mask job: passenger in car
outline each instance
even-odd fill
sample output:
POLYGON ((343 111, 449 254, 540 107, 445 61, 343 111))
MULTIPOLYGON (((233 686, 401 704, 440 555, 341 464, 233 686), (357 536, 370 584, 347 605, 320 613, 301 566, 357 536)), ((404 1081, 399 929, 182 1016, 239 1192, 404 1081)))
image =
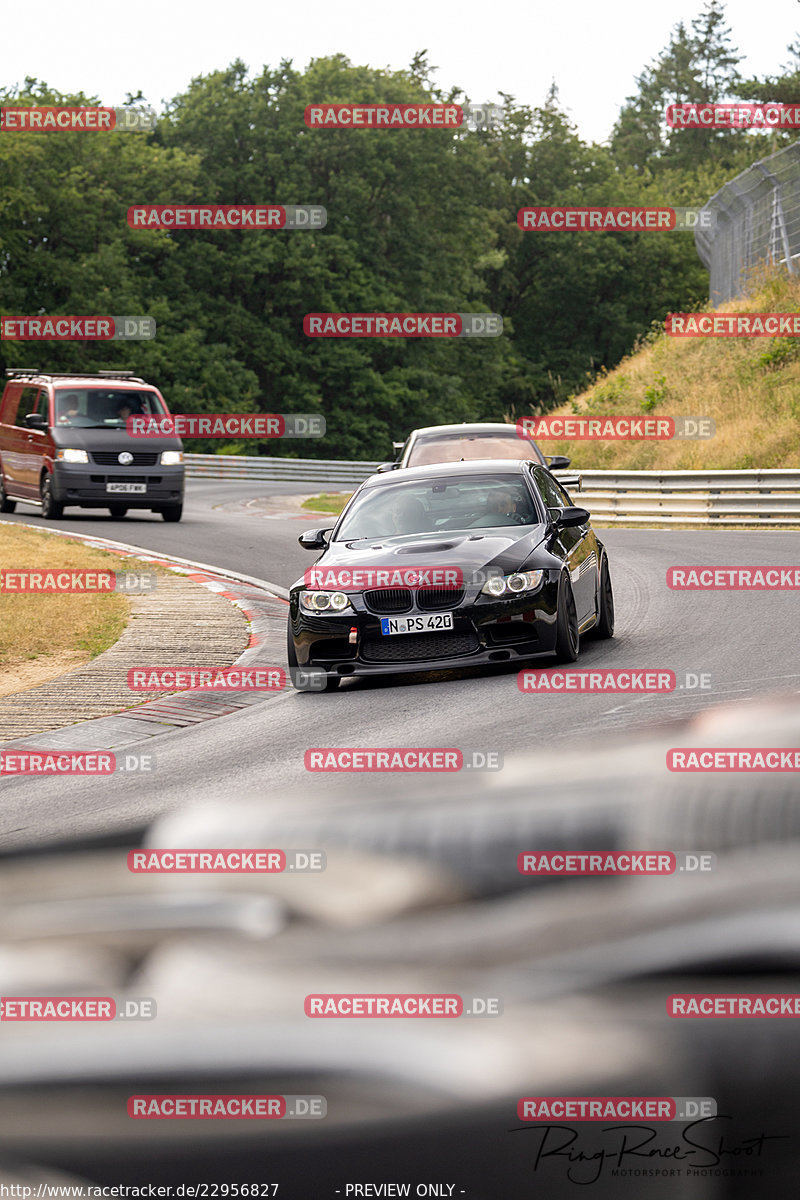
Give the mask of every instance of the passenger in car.
POLYGON ((416 497, 402 495, 393 499, 386 510, 392 533, 403 534, 410 534, 430 531, 431 525, 424 506, 416 497))
POLYGON ((79 415, 79 400, 76 395, 70 394, 59 401, 59 411, 57 419, 58 424, 71 424, 74 418, 79 415))

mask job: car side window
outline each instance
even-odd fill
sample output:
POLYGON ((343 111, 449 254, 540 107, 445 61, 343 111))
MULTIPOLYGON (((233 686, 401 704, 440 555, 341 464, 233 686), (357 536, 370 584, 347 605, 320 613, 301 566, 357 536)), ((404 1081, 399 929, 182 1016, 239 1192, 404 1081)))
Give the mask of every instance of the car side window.
POLYGON ((561 497, 560 502, 560 507, 572 507, 573 503, 565 489, 552 477, 548 477, 549 481, 557 494, 561 497))
POLYGON ((24 426, 26 416, 33 413, 46 414, 46 392, 36 387, 25 387, 22 392, 21 401, 18 410, 16 421, 17 426, 24 426))
POLYGON ((7 387, 0 405, 0 422, 12 426, 16 426, 19 422, 19 417, 18 415, 21 404, 22 389, 12 384, 7 387))
POLYGON ((569 501, 553 479, 544 470, 535 470, 533 474, 539 491, 544 503, 547 508, 560 508, 569 505, 569 501))

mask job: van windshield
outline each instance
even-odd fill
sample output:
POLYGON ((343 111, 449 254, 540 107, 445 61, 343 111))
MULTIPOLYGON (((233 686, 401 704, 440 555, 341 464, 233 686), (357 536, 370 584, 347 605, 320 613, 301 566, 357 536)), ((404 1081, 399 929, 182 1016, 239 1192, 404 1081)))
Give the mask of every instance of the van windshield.
POLYGON ((111 389, 107 388, 57 388, 55 392, 55 421, 58 426, 97 428, 124 429, 128 416, 139 415, 163 415, 167 412, 154 390, 111 389))

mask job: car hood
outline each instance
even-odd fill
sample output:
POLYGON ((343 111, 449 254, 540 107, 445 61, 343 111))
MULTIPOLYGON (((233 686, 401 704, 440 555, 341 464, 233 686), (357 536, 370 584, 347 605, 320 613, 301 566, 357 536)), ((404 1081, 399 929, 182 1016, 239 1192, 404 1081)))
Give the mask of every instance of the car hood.
MULTIPOLYGON (((460 568, 467 580, 471 574, 490 566, 502 573, 512 573, 527 565, 534 550, 542 544, 546 534, 545 525, 539 524, 525 527, 513 526, 496 529, 461 531, 446 533, 364 539, 332 543, 317 560, 318 565, 330 568, 344 566, 356 568, 383 567, 396 569, 435 566, 460 568)), ((306 586, 301 578, 293 586, 306 586)))
POLYGON ((131 437, 124 428, 97 428, 74 426, 61 426, 53 425, 51 431, 54 443, 59 448, 76 448, 91 451, 139 451, 160 452, 166 450, 183 450, 183 444, 180 438, 175 436, 141 437, 131 437))

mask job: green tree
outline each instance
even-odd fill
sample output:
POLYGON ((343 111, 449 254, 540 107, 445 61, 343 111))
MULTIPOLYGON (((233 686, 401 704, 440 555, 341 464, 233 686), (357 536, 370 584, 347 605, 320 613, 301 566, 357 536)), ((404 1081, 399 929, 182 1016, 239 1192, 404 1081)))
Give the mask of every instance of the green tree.
POLYGON ((743 131, 720 129, 668 129, 665 117, 667 105, 685 103, 714 103, 738 97, 741 83, 738 65, 742 57, 732 46, 723 5, 717 0, 708 0, 705 9, 692 21, 690 33, 682 22, 676 25, 667 48, 637 78, 637 92, 626 100, 611 136, 611 148, 620 167, 630 166, 639 171, 656 170, 667 165, 693 169, 710 162, 729 167, 749 135, 743 131))
POLYGON ((326 229, 312 233, 189 232, 158 234, 178 248, 172 264, 183 305, 214 343, 223 341, 258 377, 258 407, 265 411, 320 411, 326 416, 328 435, 322 445, 305 443, 297 452, 348 457, 387 453, 391 442, 416 424, 461 419, 482 414, 512 353, 508 340, 312 339, 303 335, 303 317, 310 311, 474 311, 486 308, 485 262, 491 260, 496 240, 491 209, 490 167, 480 134, 442 131, 314 130, 304 127, 303 110, 312 102, 414 102, 453 98, 423 88, 427 60, 419 55, 409 71, 390 73, 352 66, 343 56, 313 61, 302 76, 285 63, 250 80, 242 63, 193 82, 188 91, 173 102, 158 134, 164 146, 200 156, 205 200, 324 204, 329 217, 326 229))
MULTIPOLYGON (((0 345, 0 370, 8 366, 37 366, 44 370, 77 371, 127 367, 161 384, 170 402, 180 409, 184 396, 201 408, 212 408, 228 394, 232 378, 243 396, 256 380, 231 355, 225 343, 209 344, 202 329, 183 316, 175 290, 174 245, 165 238, 151 238, 127 228, 127 207, 146 198, 185 199, 200 196, 200 159, 179 147, 159 147, 151 135, 60 131, 10 134, 0 137, 0 312, 7 315, 57 314, 66 315, 150 315, 157 320, 157 338, 150 342, 62 342, 40 343, 3 341, 0 345)), ((64 95, 29 77, 22 88, 0 90, 0 104, 74 106, 98 104, 97 99, 82 94, 64 95)))

